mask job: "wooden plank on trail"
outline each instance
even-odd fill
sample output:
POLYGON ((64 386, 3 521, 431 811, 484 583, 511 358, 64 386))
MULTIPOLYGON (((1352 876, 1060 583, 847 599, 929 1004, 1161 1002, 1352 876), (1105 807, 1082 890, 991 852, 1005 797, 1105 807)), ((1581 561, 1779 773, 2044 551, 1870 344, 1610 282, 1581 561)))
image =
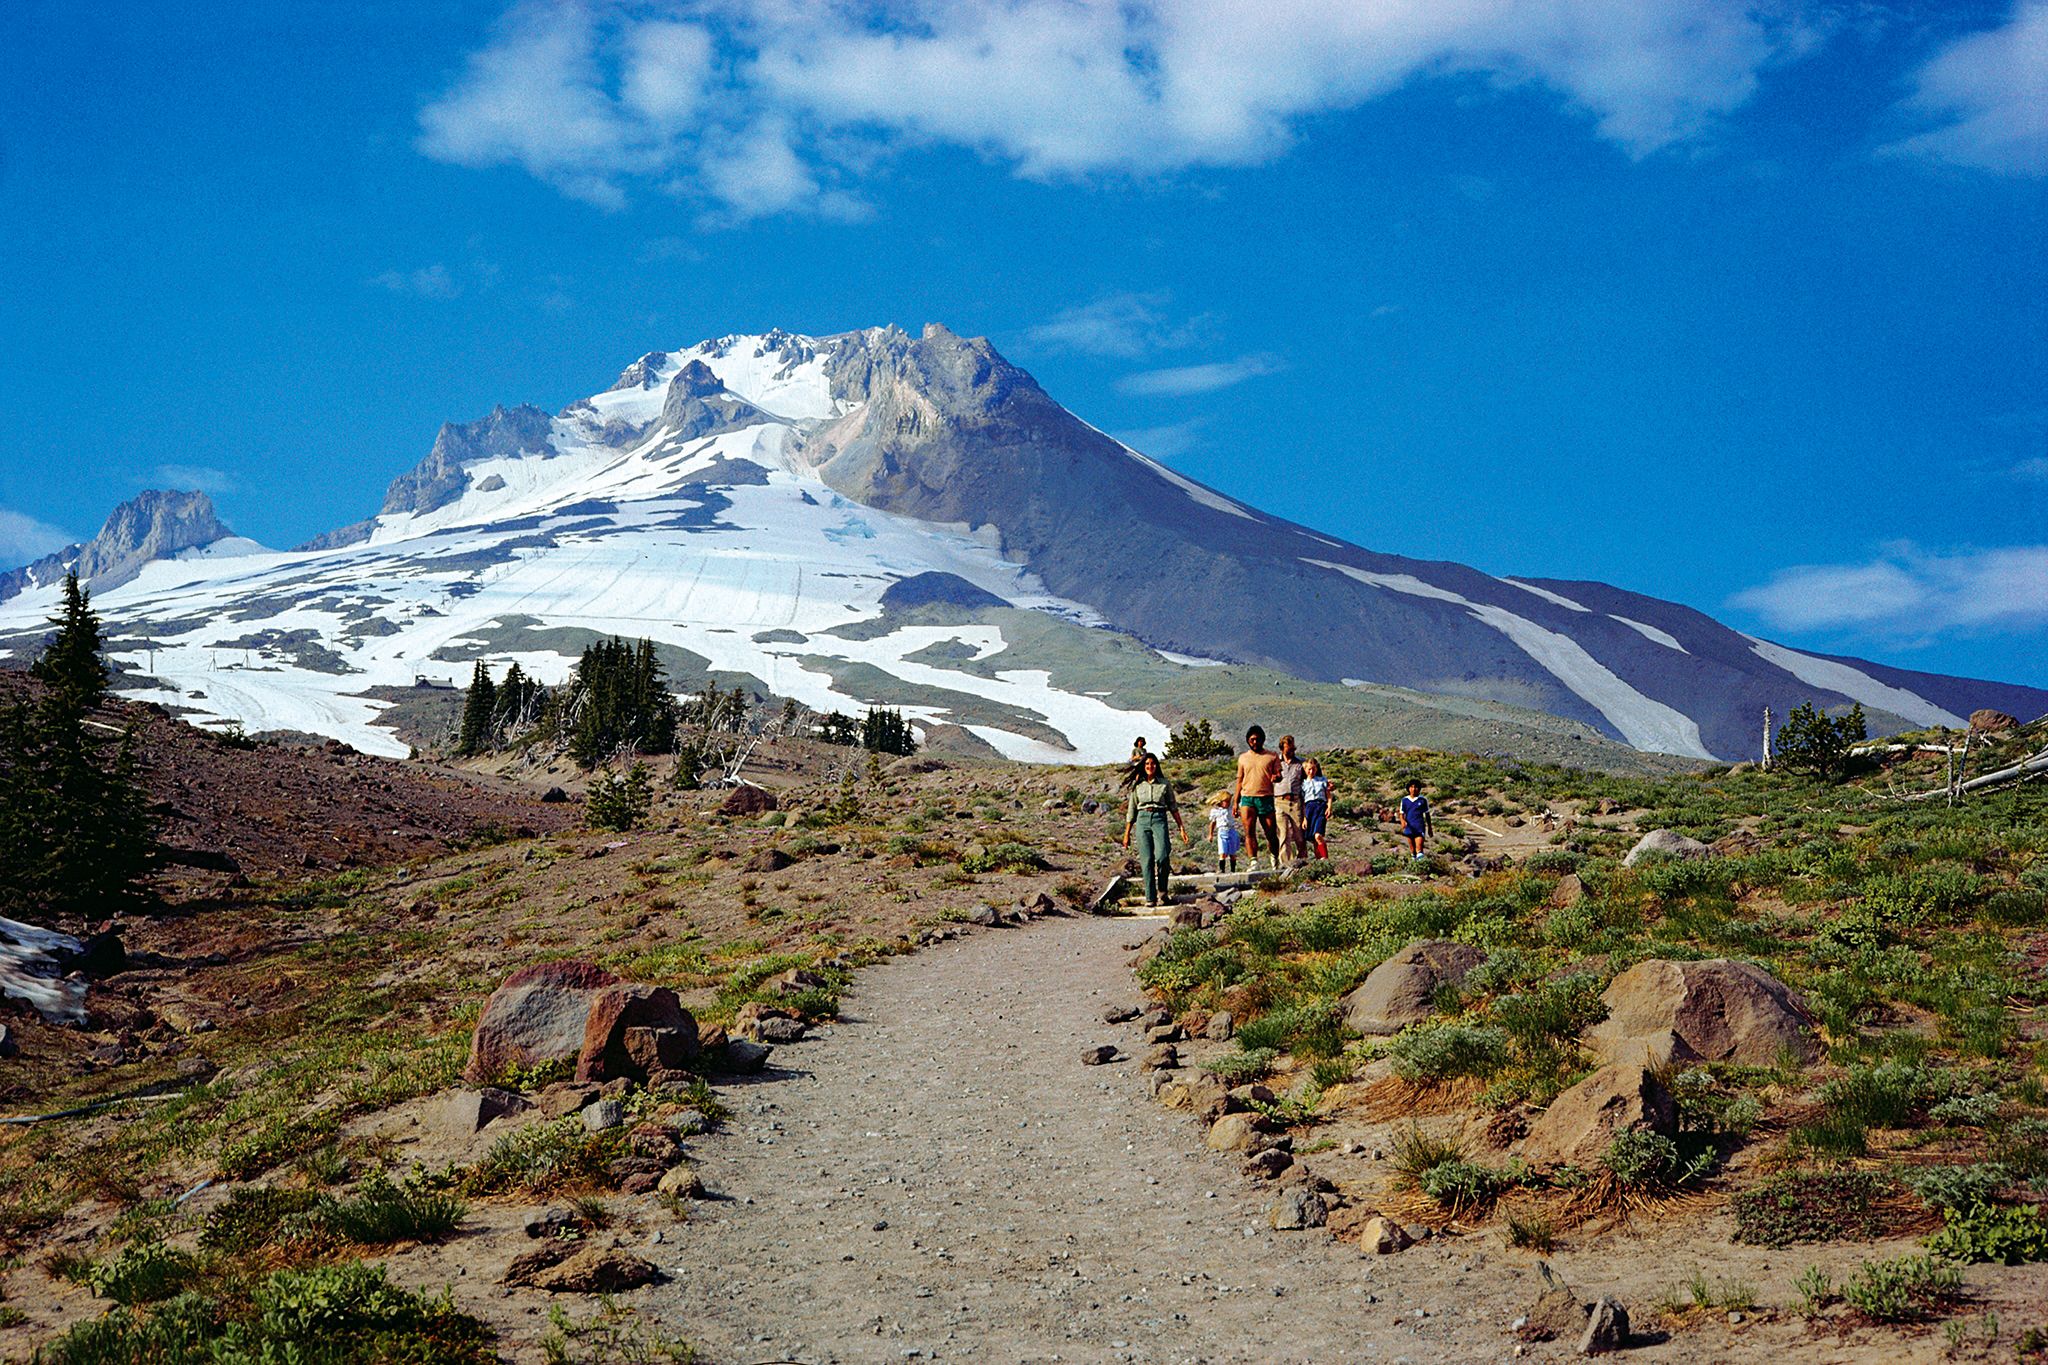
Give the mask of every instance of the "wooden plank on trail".
POLYGON ((1107 913, 1105 907, 1119 897, 1126 884, 1126 878, 1121 874, 1116 874, 1109 880, 1088 904, 1087 909, 1090 914, 1100 914, 1107 913))

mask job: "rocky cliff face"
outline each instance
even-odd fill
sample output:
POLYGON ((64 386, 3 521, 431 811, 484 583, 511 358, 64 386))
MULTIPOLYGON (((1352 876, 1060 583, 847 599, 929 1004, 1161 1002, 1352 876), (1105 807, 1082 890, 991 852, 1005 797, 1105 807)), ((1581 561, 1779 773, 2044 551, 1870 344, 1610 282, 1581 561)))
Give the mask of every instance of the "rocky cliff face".
POLYGON ((118 506, 98 534, 86 543, 69 546, 24 567, 0 575, 0 601, 57 580, 73 569, 90 588, 103 592, 132 580, 144 564, 231 537, 234 533, 219 520, 209 497, 203 492, 149 490, 118 506))
POLYGON ((415 469, 393 481, 387 492, 381 511, 386 514, 432 511, 459 497, 468 480, 462 466, 483 458, 529 454, 554 454, 551 416, 537 407, 522 405, 512 408, 496 407, 487 417, 467 424, 444 423, 428 456, 415 469))

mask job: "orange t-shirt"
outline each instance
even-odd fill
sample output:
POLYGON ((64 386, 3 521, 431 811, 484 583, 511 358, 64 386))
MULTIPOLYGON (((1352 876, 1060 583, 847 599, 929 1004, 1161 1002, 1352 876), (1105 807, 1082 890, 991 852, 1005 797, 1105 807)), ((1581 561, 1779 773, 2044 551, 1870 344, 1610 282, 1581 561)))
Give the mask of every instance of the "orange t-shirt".
POLYGON ((1238 756, 1237 769, 1240 796, 1264 797, 1272 794, 1281 769, 1281 761, 1277 753, 1270 751, 1255 752, 1248 750, 1238 756))

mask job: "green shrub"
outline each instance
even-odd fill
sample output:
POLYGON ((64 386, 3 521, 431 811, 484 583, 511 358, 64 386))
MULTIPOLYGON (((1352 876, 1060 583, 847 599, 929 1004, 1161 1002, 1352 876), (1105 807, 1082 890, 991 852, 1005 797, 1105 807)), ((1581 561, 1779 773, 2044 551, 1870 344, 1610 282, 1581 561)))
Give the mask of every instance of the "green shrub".
POLYGON ((1939 1123, 1958 1126, 1985 1127, 1995 1122, 2002 1110, 2003 1102, 1995 1092, 1980 1092, 1971 1094, 1954 1096, 1931 1107, 1927 1115, 1929 1119, 1939 1123))
POLYGON ((542 1199, 572 1187, 602 1183, 611 1160, 623 1145, 623 1134, 618 1128, 595 1134, 586 1131, 578 1117, 572 1116, 550 1122, 531 1125, 500 1137, 477 1163, 462 1174, 461 1187, 468 1193, 479 1195, 519 1193, 542 1199))
POLYGON ((977 874, 1003 869, 1015 873, 1027 873, 1046 869, 1048 865, 1043 856, 1031 846, 1015 842, 1003 842, 963 857, 960 864, 963 870, 977 874))
POLYGON ((1937 1317, 1961 1297, 1962 1275, 1957 1267, 1928 1256, 1911 1256, 1883 1262, 1865 1262, 1854 1277, 1843 1286, 1842 1295, 1847 1304, 1877 1322, 1912 1322, 1937 1317))
POLYGON ((1606 1018, 1608 1010, 1601 997, 1604 986, 1598 975, 1580 972, 1500 999, 1492 1007, 1491 1018, 1527 1056, 1541 1055, 1562 1042, 1576 1038, 1583 1029, 1606 1018))
POLYGON ((130 1243, 110 1259, 91 1264, 84 1270, 83 1281, 96 1295, 126 1305, 153 1303, 170 1297, 195 1279, 201 1263, 190 1253, 154 1240, 130 1243))
POLYGON ((201 1247, 242 1255, 284 1239, 292 1225, 320 1202, 320 1195, 310 1190, 269 1187, 244 1187, 234 1190, 225 1202, 210 1213, 199 1237, 201 1247))
POLYGON ((2000 1191, 2013 1182, 2013 1173, 2009 1167, 1995 1161, 1964 1165, 1951 1165, 1927 1167, 1907 1174, 1904 1178, 1906 1184, 1922 1202, 1937 1210, 1965 1210, 1974 1205, 1992 1203, 2000 1191))
POLYGON ((1519 1174, 1499 1170, 1465 1160, 1454 1158, 1437 1163, 1421 1174, 1417 1185, 1425 1195, 1437 1203, 1455 1212, 1488 1202, 1501 1191, 1519 1182, 1519 1174))
POLYGON ((1837 1172, 1790 1172, 1776 1176, 1755 1188, 1738 1193, 1732 1201, 1736 1242, 1772 1247, 1842 1239, 1867 1240, 1884 1234, 1879 1202, 1889 1189, 1888 1183, 1872 1172, 1841 1171, 1837 1172))
POLYGON ((1238 1027, 1236 1037, 1239 1047, 1248 1051, 1287 1051, 1322 1057, 1332 1056, 1342 1048, 1341 1024, 1334 1006, 1327 1000, 1281 1007, 1238 1027))
POLYGON ((609 775, 590 784, 586 795, 585 810, 586 823, 596 829, 619 832, 630 831, 645 821, 651 806, 651 775, 645 763, 636 762, 622 775, 609 775))
POLYGON ((1622 1186, 1632 1188, 1678 1186, 1696 1182, 1712 1171, 1716 1158, 1711 1148, 1697 1151, 1688 1159, 1673 1139, 1647 1129, 1631 1128, 1617 1134, 1601 1159, 1622 1186))
POLYGON ((453 1231, 467 1209, 461 1198, 453 1193, 425 1191, 400 1187, 380 1174, 363 1182, 354 1194, 343 1198, 324 1197, 307 1215, 308 1223, 346 1241, 362 1245, 385 1245, 402 1241, 437 1242, 453 1231))
POLYGON ((1445 1079, 1467 1076, 1484 1078, 1495 1074, 1507 1063, 1507 1035, 1498 1028, 1452 1023, 1426 1023, 1413 1026, 1394 1037, 1386 1047, 1398 1074, 1406 1079, 1445 1079))
POLYGON ((1238 1048, 1201 1065, 1228 1086, 1245 1084, 1262 1078, 1270 1072, 1278 1054, 1273 1048, 1245 1049, 1241 1044, 1238 1048))
POLYGON ((1994 1262, 2009 1265, 2048 1260, 2048 1222, 2043 1219, 2040 1209, 2031 1205, 2001 1207, 1979 1201, 1965 1208, 1949 1207, 1944 1212, 1944 1228, 1929 1239, 1927 1246, 1935 1254, 1963 1262, 1994 1262))
POLYGON ((1407 1131, 1395 1137, 1392 1144, 1392 1160, 1399 1183, 1420 1189, 1421 1181, 1428 1172, 1447 1163, 1463 1161, 1467 1155, 1465 1149, 1456 1139, 1431 1135, 1412 1122, 1407 1131))

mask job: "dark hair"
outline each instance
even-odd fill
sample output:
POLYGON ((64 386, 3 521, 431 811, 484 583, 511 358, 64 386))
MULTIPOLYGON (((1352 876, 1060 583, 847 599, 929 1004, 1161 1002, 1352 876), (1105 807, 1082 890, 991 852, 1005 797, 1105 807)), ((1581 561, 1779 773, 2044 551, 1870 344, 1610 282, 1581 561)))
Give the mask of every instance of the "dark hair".
POLYGON ((1163 767, 1157 755, 1153 754, 1148 751, 1140 762, 1139 770, 1142 777, 1148 767, 1157 773, 1157 780, 1163 782, 1167 781, 1163 767))
POLYGON ((1420 790, 1423 784, 1417 778, 1410 778, 1405 785, 1409 788, 1420 790))
POLYGON ((1255 724, 1250 726, 1246 733, 1246 738, 1248 742, 1256 738, 1258 740, 1263 741, 1265 737, 1265 733, 1260 725, 1255 724))
POLYGON ((1133 742, 1133 748, 1145 748, 1147 744, 1147 737, 1140 735, 1133 742))

